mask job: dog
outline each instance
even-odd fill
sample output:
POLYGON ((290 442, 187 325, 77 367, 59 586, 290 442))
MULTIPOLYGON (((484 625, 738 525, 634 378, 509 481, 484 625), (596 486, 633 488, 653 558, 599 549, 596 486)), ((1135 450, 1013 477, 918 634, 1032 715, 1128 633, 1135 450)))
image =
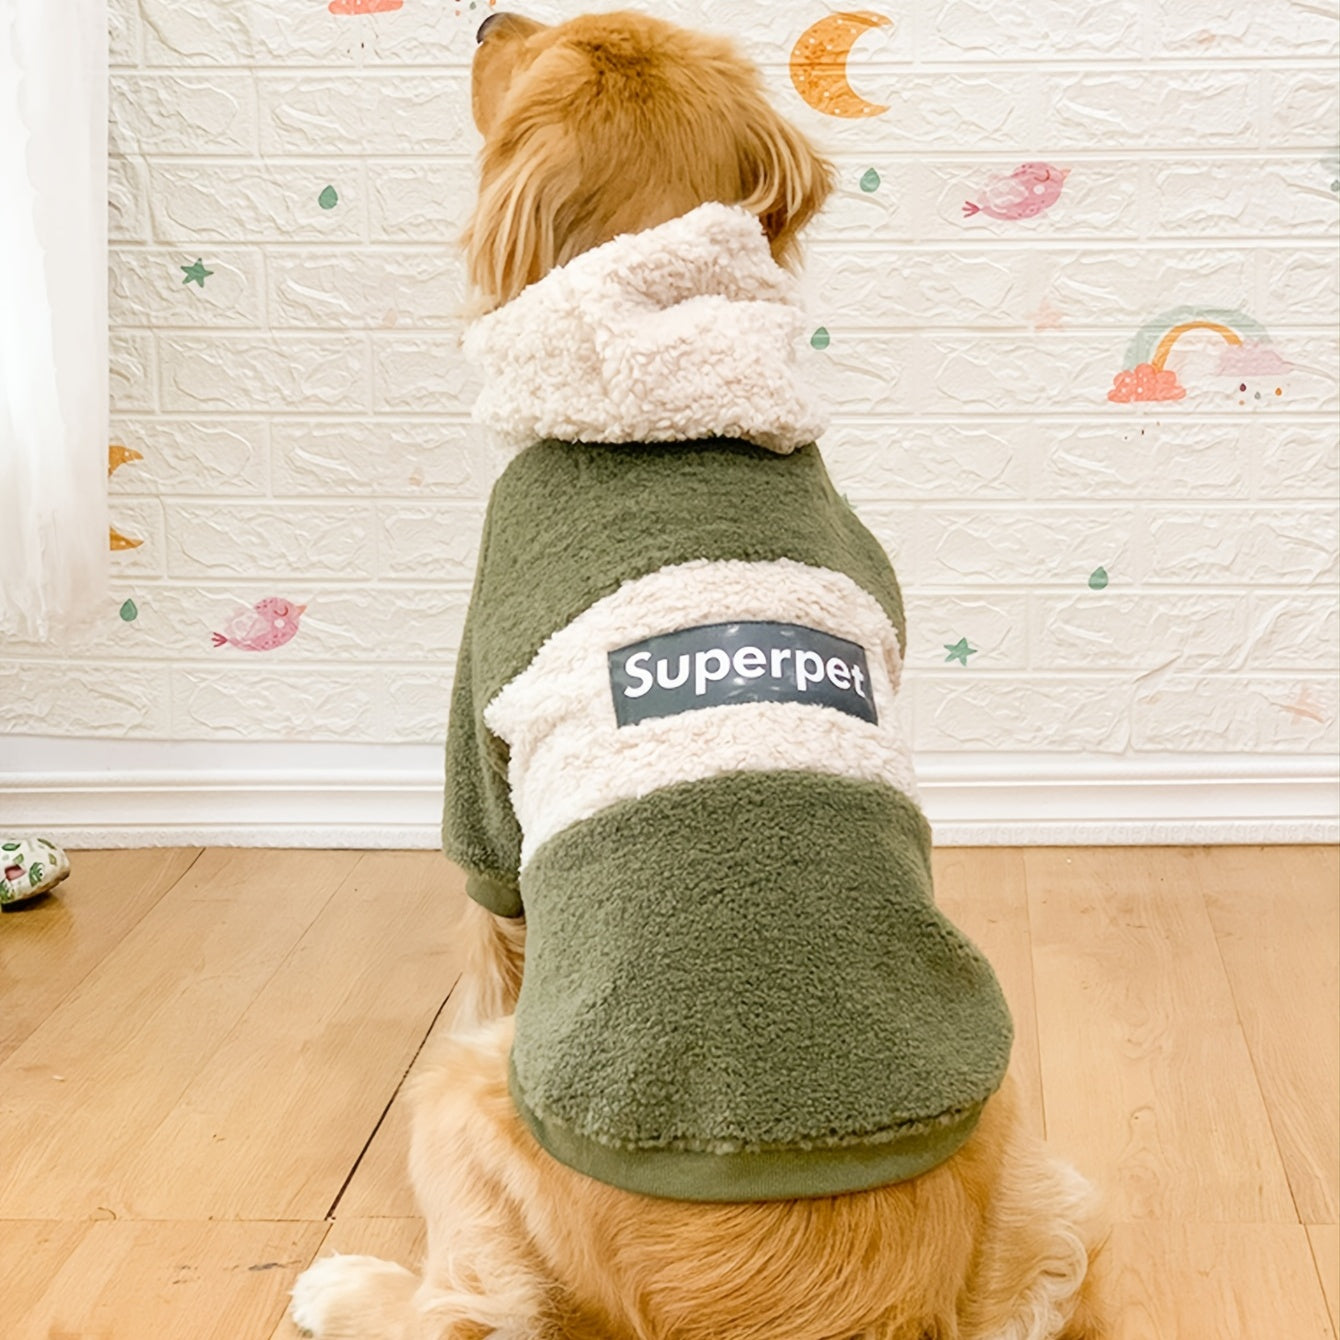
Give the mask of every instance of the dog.
POLYGON ((364 1256, 319 1260, 294 1287, 293 1319, 324 1340, 944 1340, 1099 1340, 1106 1332, 1095 1280, 1104 1227, 1092 1188, 1030 1136, 1007 1077, 1011 1022, 990 966, 932 904, 928 831, 893 708, 905 641, 900 592, 884 553, 831 486, 815 445, 823 417, 793 374, 798 236, 833 187, 833 168, 766 101, 757 71, 727 42, 631 12, 587 16, 551 27, 505 12, 484 21, 472 73, 472 112, 483 138, 478 201, 463 241, 476 306, 465 350, 486 372, 476 415, 519 452, 494 487, 457 669, 448 739, 444 849, 467 873, 466 967, 457 997, 462 1028, 414 1085, 410 1168, 429 1236, 422 1274, 364 1256))

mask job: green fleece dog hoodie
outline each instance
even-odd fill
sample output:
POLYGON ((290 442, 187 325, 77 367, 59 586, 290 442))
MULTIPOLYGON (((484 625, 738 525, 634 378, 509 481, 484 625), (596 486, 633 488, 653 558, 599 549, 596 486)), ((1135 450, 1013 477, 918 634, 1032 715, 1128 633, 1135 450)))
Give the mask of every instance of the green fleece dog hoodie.
POLYGON ((833 489, 814 441, 822 424, 793 377, 801 319, 790 278, 774 264, 756 218, 737 208, 709 204, 660 227, 621 238, 571 261, 471 328, 465 348, 487 373, 476 415, 520 451, 493 488, 456 676, 448 737, 443 847, 467 871, 469 894, 498 915, 527 917, 526 965, 510 1067, 516 1108, 543 1147, 566 1165, 629 1191, 688 1200, 749 1201, 839 1194, 916 1176, 946 1159, 967 1139, 1009 1061, 1011 1020, 990 966, 933 905, 929 835, 894 702, 906 638, 899 586, 882 549, 833 489))

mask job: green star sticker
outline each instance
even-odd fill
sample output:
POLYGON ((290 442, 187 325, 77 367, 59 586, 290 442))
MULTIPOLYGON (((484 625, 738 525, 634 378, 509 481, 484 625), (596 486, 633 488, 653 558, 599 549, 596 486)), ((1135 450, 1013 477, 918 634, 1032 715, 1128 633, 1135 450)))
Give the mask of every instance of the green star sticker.
POLYGON ((968 640, 964 637, 954 644, 943 644, 945 649, 949 653, 946 658, 946 662, 957 660, 966 667, 968 655, 977 654, 977 649, 970 647, 968 640))
POLYGON ((212 270, 205 268, 201 259, 197 259, 194 265, 178 267, 186 273, 182 284, 188 284, 194 281, 203 289, 205 279, 213 274, 212 270))

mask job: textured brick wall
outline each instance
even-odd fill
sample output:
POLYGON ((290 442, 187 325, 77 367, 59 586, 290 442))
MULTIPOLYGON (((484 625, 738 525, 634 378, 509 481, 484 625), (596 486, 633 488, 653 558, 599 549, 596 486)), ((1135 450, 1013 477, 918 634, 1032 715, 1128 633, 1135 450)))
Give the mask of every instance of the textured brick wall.
MULTIPOLYGON (((851 86, 887 111, 855 119, 824 115, 802 102, 787 62, 824 5, 756 0, 675 0, 657 13, 733 35, 765 66, 775 98, 840 164, 842 189, 812 233, 808 282, 815 332, 802 357, 838 410, 825 446, 842 489, 895 555, 910 601, 909 719, 920 751, 1334 753, 1337 748, 1337 217, 1340 213, 1337 18, 1332 0, 941 0, 879 8, 893 23, 861 36, 848 61, 851 86), (1166 353, 1181 399, 1117 404, 1107 393, 1180 326, 1211 319, 1230 333, 1191 328, 1166 353), (1040 213, 1016 218, 1034 183, 1021 165, 1039 162, 1069 173, 1040 213)), ((460 274, 450 246, 467 213, 476 138, 468 116, 468 64, 485 0, 406 0, 394 13, 333 15, 325 0, 113 0, 111 291, 115 441, 137 454, 112 475, 115 595, 99 628, 58 650, 8 646, 0 657, 0 696, 11 732, 176 740, 430 743, 439 738, 493 459, 466 420, 475 385, 457 350, 460 274), (246 610, 269 597, 308 606, 288 644, 256 652, 211 637, 247 638, 246 610)), ((578 0, 518 6, 545 20, 580 12, 578 0)))

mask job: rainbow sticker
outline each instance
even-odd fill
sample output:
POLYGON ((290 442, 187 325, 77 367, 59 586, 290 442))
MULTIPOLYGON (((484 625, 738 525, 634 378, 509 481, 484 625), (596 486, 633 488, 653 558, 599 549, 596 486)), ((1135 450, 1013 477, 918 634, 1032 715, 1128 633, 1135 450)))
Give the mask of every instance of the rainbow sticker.
POLYGON ((1171 401, 1183 399, 1187 394, 1174 369, 1166 367, 1168 359, 1178 341, 1189 332, 1207 330, 1219 336, 1225 344, 1214 374, 1237 378, 1252 375, 1276 376, 1291 370, 1292 365, 1276 352, 1264 327, 1243 312, 1231 309, 1181 307, 1165 312, 1141 328, 1127 348, 1123 369, 1116 374, 1106 398, 1119 404, 1140 401, 1171 401))

